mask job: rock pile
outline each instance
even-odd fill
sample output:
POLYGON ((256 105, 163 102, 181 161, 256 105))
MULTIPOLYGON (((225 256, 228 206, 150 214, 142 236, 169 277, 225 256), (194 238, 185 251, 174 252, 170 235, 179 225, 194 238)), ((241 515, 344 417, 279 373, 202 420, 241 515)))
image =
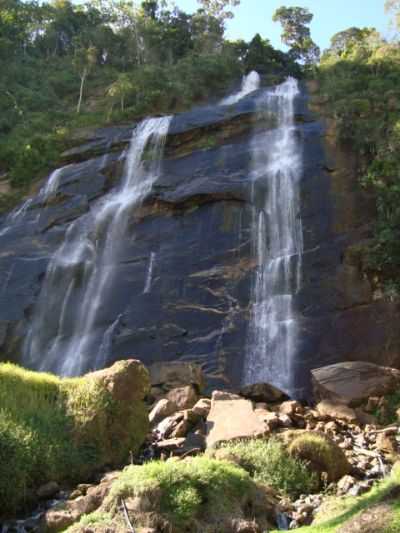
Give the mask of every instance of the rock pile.
MULTIPOLYGON (((279 502, 276 507, 277 521, 284 528, 291 529, 310 524, 324 500, 325 494, 358 496, 369 490, 375 482, 385 476, 399 456, 400 444, 399 424, 382 427, 371 413, 378 407, 386 405, 378 387, 367 386, 375 396, 363 396, 361 401, 358 387, 356 407, 353 402, 337 394, 322 394, 319 387, 319 402, 314 406, 308 406, 294 400, 289 400, 283 393, 265 383, 248 387, 237 394, 224 391, 214 391, 209 398, 202 395, 203 382, 201 374, 193 369, 183 371, 183 375, 191 379, 185 385, 176 369, 157 371, 164 381, 156 387, 153 385, 149 418, 151 429, 138 461, 145 461, 156 458, 178 461, 218 447, 222 443, 234 440, 275 437, 281 440, 290 452, 306 460, 311 470, 318 473, 320 484, 320 492, 316 494, 303 494, 295 502, 276 494, 279 502), (315 460, 295 444, 304 437, 317 437, 327 444, 334 468, 329 469, 321 458, 315 460)), ((7 532, 18 526, 19 531, 36 531, 39 526, 46 531, 59 531, 76 522, 82 516, 99 508, 118 472, 109 472, 98 479, 96 484, 79 485, 73 491, 63 492, 54 484, 48 484, 39 489, 42 498, 57 498, 58 502, 51 500, 43 503, 40 513, 24 522, 9 524, 7 532)), ((256 527, 250 530, 247 521, 245 529, 238 527, 238 531, 259 531, 256 527)), ((394 376, 385 369, 386 375, 394 376)), ((385 385, 382 390, 388 391, 385 385)))

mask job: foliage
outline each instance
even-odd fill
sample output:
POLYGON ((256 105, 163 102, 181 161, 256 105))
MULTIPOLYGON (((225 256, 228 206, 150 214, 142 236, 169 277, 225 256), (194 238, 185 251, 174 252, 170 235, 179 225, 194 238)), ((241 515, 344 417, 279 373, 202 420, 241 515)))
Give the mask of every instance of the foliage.
POLYGON ((221 449, 217 452, 219 457, 225 458, 233 461, 249 472, 256 482, 271 486, 283 493, 295 498, 301 494, 311 492, 317 488, 317 480, 313 474, 311 474, 304 463, 290 456, 281 442, 273 438, 266 440, 257 439, 248 441, 229 443, 223 446, 221 455, 221 449))
POLYGON ((288 451, 291 456, 309 464, 312 471, 320 474, 327 473, 327 482, 336 481, 349 472, 350 466, 342 449, 324 434, 316 432, 310 432, 306 431, 297 436, 295 434, 293 440, 289 443, 288 451))
POLYGON ((214 516, 220 518, 223 514, 232 515, 235 508, 240 508, 244 495, 256 490, 255 484, 244 470, 228 462, 214 460, 204 456, 181 461, 153 461, 140 466, 133 466, 127 467, 113 484, 103 508, 111 510, 109 515, 94 514, 84 518, 84 524, 108 521, 113 509, 117 507, 121 501, 129 498, 145 496, 155 512, 160 513, 175 527, 179 530, 192 531, 191 526, 198 519, 206 517, 210 521, 214 516))
POLYGON ((0 81, 0 171, 8 173, 12 185, 23 193, 33 180, 43 177, 57 161, 61 152, 69 147, 68 134, 60 134, 60 130, 70 131, 76 126, 95 125, 101 126, 108 122, 139 119, 149 113, 169 113, 180 110, 211 95, 222 94, 233 81, 257 66, 262 71, 293 73, 299 69, 288 55, 273 49, 267 40, 257 37, 250 43, 224 41, 224 21, 232 15, 229 8, 239 4, 238 0, 200 0, 198 10, 191 15, 161 0, 147 0, 138 5, 128 1, 98 0, 80 3, 67 0, 52 2, 25 2, 21 0, 2 0, 0 14, 0 58, 2 62, 2 75, 0 81))
POLYGON ((377 417, 379 423, 383 425, 387 425, 399 422, 399 417, 396 412, 400 409, 400 391, 391 394, 384 397, 385 400, 383 409, 379 407, 376 410, 373 414, 377 417))
POLYGON ((318 47, 311 38, 310 30, 308 26, 312 20, 313 16, 308 9, 299 7, 281 7, 273 14, 273 21, 280 22, 283 28, 283 32, 281 38, 283 43, 290 47, 290 53, 293 58, 303 60, 306 65, 312 65, 318 62, 320 51, 318 47))
MULTIPOLYGON (((389 524, 382 533, 393 533, 399 530, 397 528, 400 522, 399 503, 396 497, 400 488, 400 469, 397 464, 389 477, 375 485, 369 492, 359 497, 333 497, 326 502, 320 509, 312 525, 307 527, 303 527, 296 530, 300 533, 334 533, 345 529, 347 523, 359 513, 381 503, 385 503, 389 505, 393 512, 393 516, 388 518, 389 524)), ((384 514, 389 514, 387 508, 384 514)), ((374 524, 369 524, 372 529, 374 524)))
POLYGON ((28 371, 10 364, 0 364, 0 509, 6 513, 13 513, 17 508, 29 503, 33 489, 48 481, 82 481, 104 464, 117 464, 125 458, 130 450, 136 450, 146 432, 147 418, 144 408, 135 404, 127 408, 113 401, 107 389, 97 380, 90 378, 61 379, 53 375, 28 371), (119 426, 123 417, 123 431, 119 426))
POLYGON ((321 87, 321 92, 328 101, 326 108, 336 121, 338 140, 351 146, 358 156, 362 183, 366 190, 376 198, 377 216, 373 240, 367 258, 367 269, 380 278, 383 285, 389 289, 398 291, 400 284, 400 105, 400 46, 394 43, 389 44, 382 40, 373 28, 351 28, 333 36, 331 48, 324 53, 318 75, 321 87))

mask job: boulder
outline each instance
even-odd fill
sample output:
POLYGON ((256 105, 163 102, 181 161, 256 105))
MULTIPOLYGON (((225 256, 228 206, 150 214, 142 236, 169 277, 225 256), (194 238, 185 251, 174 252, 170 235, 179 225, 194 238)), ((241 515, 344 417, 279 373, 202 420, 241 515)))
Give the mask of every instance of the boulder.
POLYGON ((291 417, 294 416, 298 415, 302 415, 304 413, 304 409, 302 405, 297 401, 284 401, 279 407, 279 413, 283 415, 287 415, 291 417))
POLYGON ((204 387, 204 377, 201 368, 197 365, 185 362, 176 361, 174 362, 158 362, 149 366, 150 377, 151 385, 154 387, 161 387, 166 391, 191 384, 195 385, 200 392, 204 387))
POLYGON ((56 495, 60 488, 58 483, 53 481, 51 481, 39 487, 37 491, 37 497, 40 499, 48 499, 56 495))
POLYGON ((165 418, 175 413, 178 409, 176 403, 168 399, 160 399, 156 404, 151 411, 149 415, 149 420, 151 425, 157 424, 165 418))
POLYGON ((214 393, 211 405, 211 409, 207 419, 207 436, 206 438, 207 448, 212 448, 223 442, 244 438, 258 437, 266 434, 268 430, 266 425, 257 415, 253 409, 252 402, 243 398, 236 399, 236 397, 224 399, 227 395, 214 393))
POLYGON ((191 409, 197 402, 199 398, 198 393, 194 385, 188 385, 186 386, 172 389, 167 395, 167 399, 172 403, 176 405, 179 410, 191 409))
POLYGON ((211 408, 211 400, 207 398, 202 398, 194 405, 192 411, 205 419, 208 415, 211 408))
POLYGON ((356 361, 335 364, 315 369, 312 372, 312 378, 315 397, 321 400, 336 400, 351 406, 358 405, 372 396, 382 396, 393 392, 400 387, 400 371, 392 368, 380 366, 372 363, 356 361))
POLYGON ((255 402, 263 402, 268 403, 282 401, 288 398, 286 394, 274 386, 267 383, 258 383, 256 384, 250 385, 243 387, 240 391, 240 395, 255 402))
POLYGON ((357 415, 355 410, 345 404, 329 400, 323 400, 317 404, 316 408, 319 414, 323 417, 328 417, 332 419, 336 419, 343 420, 349 423, 355 423, 357 420, 357 415))

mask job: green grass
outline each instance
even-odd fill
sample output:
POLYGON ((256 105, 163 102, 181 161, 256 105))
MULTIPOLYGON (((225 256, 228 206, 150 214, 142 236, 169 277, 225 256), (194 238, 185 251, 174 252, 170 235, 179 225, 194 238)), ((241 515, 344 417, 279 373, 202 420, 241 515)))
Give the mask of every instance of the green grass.
MULTIPOLYGON (((203 456, 183 461, 153 461, 141 466, 131 466, 126 468, 114 483, 103 506, 108 512, 99 511, 83 518, 80 523, 72 527, 72 531, 84 525, 106 523, 118 514, 118 507, 122 500, 127 500, 132 497, 144 497, 149 502, 145 512, 155 512, 162 515, 178 531, 195 531, 197 520, 221 520, 224 516, 234 516, 235 510, 241 506, 247 495, 257 490, 256 485, 247 472, 233 464, 203 456)), ((133 517, 134 525, 140 526, 143 519, 137 511, 133 517)))
POLYGON ((382 481, 378 484, 368 493, 359 497, 346 497, 340 498, 334 497, 319 511, 314 525, 300 528, 296 530, 300 533, 335 533, 347 522, 359 513, 368 509, 373 506, 384 502, 388 504, 389 500, 393 510, 393 517, 390 523, 382 533, 396 533, 400 531, 400 503, 397 501, 391 501, 390 493, 396 488, 400 488, 400 466, 396 466, 393 471, 390 477, 382 481))
POLYGON ((0 364, 0 508, 2 513, 11 514, 34 499, 35 488, 51 480, 63 482, 83 481, 104 464, 117 465, 127 456, 129 451, 135 451, 144 439, 147 429, 147 411, 140 402, 121 402, 114 399, 101 380, 89 377, 69 379, 61 379, 50 374, 31 372, 10 364, 0 364))
POLYGON ((316 489, 318 485, 316 477, 310 472, 304 462, 290 456, 281 442, 276 439, 272 438, 267 440, 258 439, 254 440, 230 443, 223 446, 217 453, 219 457, 234 461, 247 471, 249 472, 256 482, 271 486, 277 490, 292 497, 296 497, 302 493, 312 492, 316 489))
POLYGON ((400 391, 396 391, 395 393, 385 396, 386 404, 384 411, 378 408, 373 414, 377 417, 379 424, 386 425, 394 423, 398 421, 398 417, 396 413, 397 410, 400 409, 400 391))
POLYGON ((336 481, 349 472, 350 466, 343 451, 332 441, 326 435, 316 432, 301 432, 299 436, 295 436, 293 440, 289 443, 288 451, 291 456, 307 462, 313 471, 320 473, 327 473, 327 482, 336 481))

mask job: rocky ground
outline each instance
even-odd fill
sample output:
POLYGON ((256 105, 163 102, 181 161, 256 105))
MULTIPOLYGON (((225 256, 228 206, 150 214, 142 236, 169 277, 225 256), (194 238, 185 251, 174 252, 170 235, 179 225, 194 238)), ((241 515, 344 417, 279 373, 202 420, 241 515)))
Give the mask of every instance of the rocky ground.
MULTIPOLYGON (((319 476, 320 488, 316 493, 303 495, 293 501, 275 491, 275 501, 276 527, 283 530, 311 524, 318 510, 328 495, 356 497, 369 491, 377 481, 388 475, 398 457, 400 446, 399 423, 381 426, 374 414, 385 409, 385 396, 400 386, 400 372, 365 363, 346 363, 332 366, 314 372, 314 389, 317 400, 314 405, 308 406, 287 398, 282 392, 267 384, 254 385, 235 392, 213 391, 211 398, 202 396, 203 377, 196 367, 180 363, 160 367, 152 376, 153 386, 149 402, 153 403, 149 416, 152 429, 138 459, 131 458, 132 462, 146 462, 152 459, 184 461, 191 457, 205 453, 218 459, 226 459, 220 446, 227 442, 245 439, 267 439, 273 436, 281 440, 289 450, 295 439, 302 435, 321 435, 330 445, 331 462, 303 450, 300 455, 319 476)), ((14 531, 61 531, 75 523, 82 517, 100 508, 120 471, 101 472, 90 484, 81 484, 71 490, 66 490, 53 481, 39 488, 37 495, 41 502, 36 512, 28 518, 4 523, 2 533, 14 531)), ((243 533, 261 531, 255 527, 242 524, 231 531, 243 533)), ((147 528, 145 533, 157 533, 158 528, 147 528)), ((129 509, 121 508, 121 514, 129 516, 129 509)), ((126 530, 137 531, 129 527, 129 517, 126 523, 126 530)))

